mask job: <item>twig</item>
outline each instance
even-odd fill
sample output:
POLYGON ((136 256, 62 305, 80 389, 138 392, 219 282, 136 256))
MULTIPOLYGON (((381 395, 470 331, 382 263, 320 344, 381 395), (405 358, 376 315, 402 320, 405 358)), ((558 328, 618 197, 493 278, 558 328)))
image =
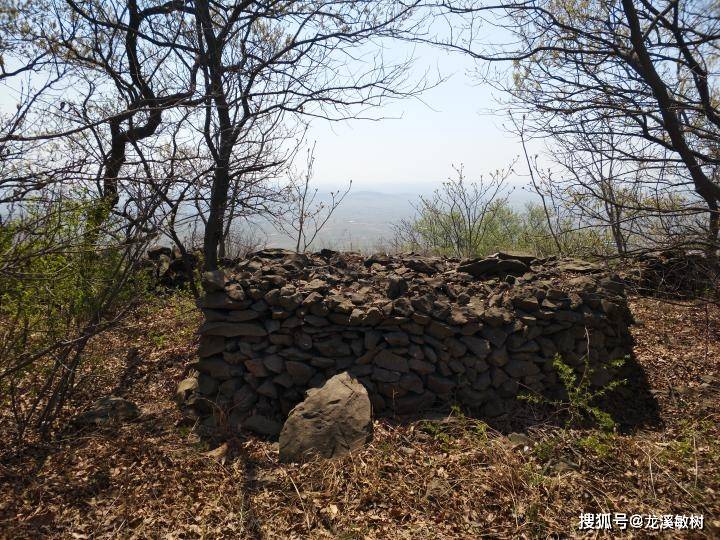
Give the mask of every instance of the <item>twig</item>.
POLYGON ((303 512, 305 519, 308 532, 309 534, 311 531, 311 526, 309 517, 300 493, 292 477, 289 472, 285 471, 292 484, 297 495, 299 499, 303 512))

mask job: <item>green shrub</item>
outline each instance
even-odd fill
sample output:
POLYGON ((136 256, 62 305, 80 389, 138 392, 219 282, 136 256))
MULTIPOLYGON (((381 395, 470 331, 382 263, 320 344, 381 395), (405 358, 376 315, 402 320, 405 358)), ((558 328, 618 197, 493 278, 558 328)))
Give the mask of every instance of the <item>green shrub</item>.
POLYGON ((523 210, 515 210, 505 201, 496 201, 490 204, 487 212, 475 222, 465 221, 463 228, 453 224, 464 220, 461 215, 451 210, 445 212, 421 206, 418 214, 413 220, 407 221, 396 227, 395 243, 403 250, 428 251, 438 255, 467 257, 484 256, 503 250, 526 251, 541 257, 560 255, 588 256, 606 253, 610 244, 610 237, 605 231, 598 229, 576 229, 566 220, 560 223, 556 241, 551 233, 543 208, 535 204, 527 204, 523 210), (562 250, 558 250, 558 242, 562 250))
POLYGON ((62 198, 48 203, 37 201, 26 206, 21 214, 0 224, 0 251, 3 261, 0 267, 0 409, 5 412, 0 419, 5 424, 11 410, 16 434, 20 439, 30 426, 46 433, 75 389, 77 372, 84 362, 83 352, 89 340, 113 324, 135 300, 141 298, 145 290, 145 282, 135 268, 143 246, 121 241, 111 232, 118 224, 110 221, 104 225, 103 232, 94 231, 90 235, 84 226, 93 207, 81 198, 73 199, 62 198))
MULTIPOLYGON (((559 354, 553 358, 553 365, 568 397, 564 400, 551 400, 536 394, 523 394, 519 398, 529 402, 550 404, 566 412, 568 416, 567 423, 569 427, 580 427, 589 420, 593 421, 604 432, 613 432, 616 428, 616 424, 611 415, 600 408, 597 403, 600 398, 625 383, 624 380, 616 379, 597 389, 592 389, 590 382, 593 372, 587 361, 582 372, 579 377, 574 368, 563 361, 559 354)), ((619 368, 624 362, 624 358, 611 362, 610 367, 619 368)))

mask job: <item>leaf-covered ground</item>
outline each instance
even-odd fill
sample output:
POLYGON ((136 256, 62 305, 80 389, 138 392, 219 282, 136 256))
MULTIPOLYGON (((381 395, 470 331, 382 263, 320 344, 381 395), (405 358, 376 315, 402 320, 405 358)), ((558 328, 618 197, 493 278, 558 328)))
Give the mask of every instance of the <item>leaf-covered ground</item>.
POLYGON ((55 445, 17 452, 3 447, 0 456, 0 538, 409 538, 518 538, 577 537, 580 512, 643 514, 704 514, 704 530, 691 532, 635 530, 623 536, 719 537, 720 525, 720 308, 667 305, 651 299, 634 299, 637 380, 611 404, 624 428, 617 434, 560 428, 556 422, 529 422, 526 436, 509 434, 516 426, 496 424, 492 427, 456 413, 408 422, 377 420, 373 444, 343 459, 302 465, 279 465, 276 444, 258 439, 231 439, 213 449, 177 423, 180 417, 173 402, 174 390, 192 353, 198 316, 189 300, 174 297, 139 310, 120 328, 92 345, 93 373, 73 407, 79 411, 99 395, 114 393, 136 402, 144 412, 138 421, 117 426, 65 433, 55 445))

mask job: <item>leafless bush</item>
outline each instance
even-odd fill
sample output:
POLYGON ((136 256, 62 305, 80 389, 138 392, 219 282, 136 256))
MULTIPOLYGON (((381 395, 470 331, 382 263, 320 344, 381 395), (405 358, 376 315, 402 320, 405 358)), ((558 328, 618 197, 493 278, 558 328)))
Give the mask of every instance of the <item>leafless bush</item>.
POLYGON ((307 150, 307 158, 305 170, 301 173, 295 173, 290 176, 287 195, 288 203, 285 207, 274 219, 274 224, 278 230, 294 240, 296 253, 305 252, 316 239, 329 220, 348 194, 352 186, 352 181, 349 182, 347 189, 329 192, 329 200, 325 201, 319 199, 318 188, 312 185, 314 163, 315 161, 314 153, 315 145, 307 150))

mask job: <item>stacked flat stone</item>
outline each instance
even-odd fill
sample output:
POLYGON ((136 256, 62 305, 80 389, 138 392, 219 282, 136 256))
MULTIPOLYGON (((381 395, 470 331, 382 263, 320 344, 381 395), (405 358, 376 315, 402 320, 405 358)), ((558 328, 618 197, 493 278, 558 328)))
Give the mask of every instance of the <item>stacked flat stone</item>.
POLYGON ((555 396, 563 392, 552 361, 557 354, 579 371, 591 368, 593 385, 605 385, 612 377, 611 361, 631 353, 632 340, 628 328, 632 321, 620 282, 595 265, 577 260, 538 259, 518 254, 499 254, 485 259, 463 260, 416 256, 391 257, 379 254, 366 259, 358 254, 325 250, 309 256, 271 248, 255 253, 230 270, 204 274, 205 295, 198 303, 206 318, 200 332, 199 360, 191 366, 195 376, 183 381, 178 390, 179 402, 211 428, 219 418, 229 419, 229 425, 273 434, 292 407, 304 399, 306 389, 320 386, 330 377, 345 370, 360 380, 368 390, 375 414, 411 414, 435 406, 456 402, 490 418, 510 411, 520 391, 555 396))

